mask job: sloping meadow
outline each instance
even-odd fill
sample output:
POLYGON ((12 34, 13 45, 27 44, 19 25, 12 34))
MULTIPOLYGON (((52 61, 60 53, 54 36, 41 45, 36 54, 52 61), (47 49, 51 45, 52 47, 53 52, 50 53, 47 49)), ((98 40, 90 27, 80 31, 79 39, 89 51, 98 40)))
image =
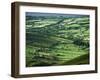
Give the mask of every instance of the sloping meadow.
POLYGON ((89 16, 85 15, 87 16, 81 15, 82 16, 73 15, 67 16, 67 13, 66 16, 60 15, 51 16, 53 15, 48 16, 40 15, 41 16, 30 15, 26 15, 26 67, 43 66, 63 65, 74 65, 89 64, 89 16))

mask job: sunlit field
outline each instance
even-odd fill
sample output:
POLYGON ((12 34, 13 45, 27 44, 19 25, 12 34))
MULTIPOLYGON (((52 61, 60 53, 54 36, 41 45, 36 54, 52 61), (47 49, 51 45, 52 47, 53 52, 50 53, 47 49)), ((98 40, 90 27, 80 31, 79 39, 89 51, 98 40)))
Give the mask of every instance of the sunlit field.
POLYGON ((87 15, 78 15, 62 14, 38 13, 26 12, 26 67, 43 66, 51 66, 68 65, 76 65, 89 64, 89 16, 87 15))

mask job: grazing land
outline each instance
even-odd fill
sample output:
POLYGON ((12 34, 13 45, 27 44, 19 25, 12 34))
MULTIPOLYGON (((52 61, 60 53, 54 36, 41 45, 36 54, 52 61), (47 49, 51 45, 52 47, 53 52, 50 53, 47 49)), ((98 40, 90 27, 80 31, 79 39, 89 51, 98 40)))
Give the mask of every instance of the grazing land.
MULTIPOLYGON (((28 12, 26 14, 26 67, 43 66, 47 66, 70 65, 74 65, 89 64, 89 16, 79 15, 64 15, 54 14, 54 16, 45 13, 44 15, 38 15, 40 14, 35 15, 31 15, 35 13, 32 13, 30 14, 30 16, 28 12)), ((42 12, 41 14, 43 14, 42 12)))

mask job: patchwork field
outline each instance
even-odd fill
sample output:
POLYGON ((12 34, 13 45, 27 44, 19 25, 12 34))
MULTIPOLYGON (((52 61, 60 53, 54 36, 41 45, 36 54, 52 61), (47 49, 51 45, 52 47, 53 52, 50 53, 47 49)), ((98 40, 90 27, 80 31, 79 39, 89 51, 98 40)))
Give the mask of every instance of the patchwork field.
POLYGON ((70 17, 64 16, 65 17, 43 16, 28 16, 30 15, 26 16, 26 67, 43 66, 63 65, 74 65, 89 64, 89 17, 87 16, 75 16, 70 17))

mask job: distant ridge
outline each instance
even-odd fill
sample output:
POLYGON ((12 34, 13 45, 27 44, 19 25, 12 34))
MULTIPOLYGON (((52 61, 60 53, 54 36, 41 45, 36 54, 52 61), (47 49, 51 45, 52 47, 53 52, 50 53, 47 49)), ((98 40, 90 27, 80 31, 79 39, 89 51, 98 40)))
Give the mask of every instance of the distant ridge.
POLYGON ((56 17, 86 17, 84 16, 88 17, 87 16, 89 17, 89 15, 85 15, 79 14, 81 15, 77 14, 62 14, 58 13, 60 14, 56 13, 46 13, 34 12, 26 12, 26 16, 46 16, 51 17, 49 16, 56 17))

